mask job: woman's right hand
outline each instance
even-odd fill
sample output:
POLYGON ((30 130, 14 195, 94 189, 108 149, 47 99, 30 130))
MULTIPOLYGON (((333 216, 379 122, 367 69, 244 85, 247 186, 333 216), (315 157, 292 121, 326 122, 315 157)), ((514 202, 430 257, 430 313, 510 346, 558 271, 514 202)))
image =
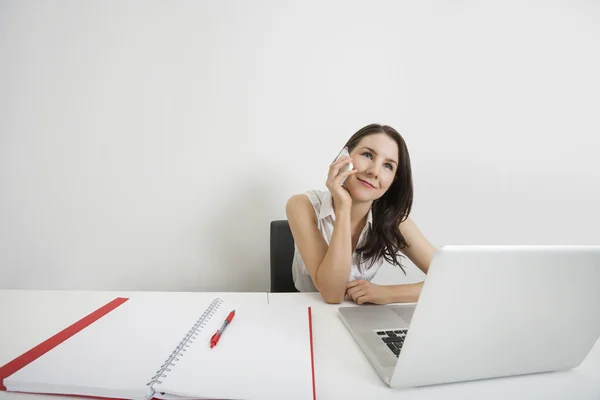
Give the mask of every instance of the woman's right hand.
POLYGON ((350 208, 352 204, 352 199, 348 191, 341 183, 343 179, 355 174, 357 171, 354 169, 350 171, 339 173, 342 168, 349 164, 352 160, 351 158, 346 156, 341 158, 330 165, 326 186, 332 194, 335 204, 344 207, 350 208))

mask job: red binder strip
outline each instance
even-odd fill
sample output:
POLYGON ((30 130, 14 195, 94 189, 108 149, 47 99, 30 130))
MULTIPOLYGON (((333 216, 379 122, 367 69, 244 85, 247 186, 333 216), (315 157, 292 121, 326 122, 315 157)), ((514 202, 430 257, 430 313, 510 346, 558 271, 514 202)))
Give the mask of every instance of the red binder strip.
POLYGON ((311 307, 308 307, 309 329, 310 340, 311 362, 312 378, 313 400, 316 400, 316 395, 315 374, 314 360, 313 339, 312 320, 312 316, 311 307))
POLYGON ((128 300, 128 298, 120 298, 115 299, 83 318, 63 330, 20 356, 0 368, 0 390, 7 390, 3 383, 4 379, 8 377, 70 338, 104 316, 128 300))

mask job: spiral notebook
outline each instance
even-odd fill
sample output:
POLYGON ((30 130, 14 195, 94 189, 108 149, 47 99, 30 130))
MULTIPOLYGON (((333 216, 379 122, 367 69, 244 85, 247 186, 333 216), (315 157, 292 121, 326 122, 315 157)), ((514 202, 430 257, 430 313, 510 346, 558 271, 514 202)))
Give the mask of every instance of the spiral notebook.
POLYGON ((175 300, 160 300, 135 298, 115 300, 0 369, 0 386, 9 391, 21 392, 146 400, 152 398, 169 400, 193 398, 230 399, 293 399, 302 400, 315 399, 311 311, 309 307, 286 307, 264 304, 241 304, 216 298, 209 302, 190 304, 175 300), (237 314, 215 347, 210 349, 210 338, 234 308, 237 314))

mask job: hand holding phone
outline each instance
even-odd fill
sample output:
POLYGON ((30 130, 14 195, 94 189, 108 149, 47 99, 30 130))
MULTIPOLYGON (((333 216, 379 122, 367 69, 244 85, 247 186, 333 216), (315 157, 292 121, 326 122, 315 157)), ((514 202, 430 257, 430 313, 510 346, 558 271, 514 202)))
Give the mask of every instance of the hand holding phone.
POLYGON ((333 163, 330 165, 327 182, 327 187, 331 193, 336 207, 339 206, 338 210, 348 210, 352 203, 352 198, 349 191, 343 185, 348 176, 356 174, 358 172, 354 169, 347 146, 337 155, 337 156, 333 163))
MULTIPOLYGON (((335 160, 334 159, 334 163, 343 157, 349 157, 350 155, 347 147, 344 147, 337 156, 335 160)), ((342 167, 339 171, 338 175, 342 174, 342 173, 350 171, 354 168, 352 162, 351 162, 346 165, 342 167)), ((339 185, 343 185, 347 177, 343 177, 339 185)))

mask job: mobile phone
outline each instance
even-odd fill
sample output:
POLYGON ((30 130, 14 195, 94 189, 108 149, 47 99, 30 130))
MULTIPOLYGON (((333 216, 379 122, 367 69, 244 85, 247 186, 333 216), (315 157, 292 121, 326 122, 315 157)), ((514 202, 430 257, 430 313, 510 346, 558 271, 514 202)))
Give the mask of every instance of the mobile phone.
MULTIPOLYGON (((345 157, 349 157, 350 155, 347 147, 344 147, 337 156, 334 161, 335 162, 339 160, 340 158, 345 157)), ((350 171, 354 168, 352 162, 350 162, 350 163, 341 168, 338 174, 345 172, 350 171)), ((343 185, 346 179, 346 177, 345 177, 341 180, 340 184, 343 185)))

